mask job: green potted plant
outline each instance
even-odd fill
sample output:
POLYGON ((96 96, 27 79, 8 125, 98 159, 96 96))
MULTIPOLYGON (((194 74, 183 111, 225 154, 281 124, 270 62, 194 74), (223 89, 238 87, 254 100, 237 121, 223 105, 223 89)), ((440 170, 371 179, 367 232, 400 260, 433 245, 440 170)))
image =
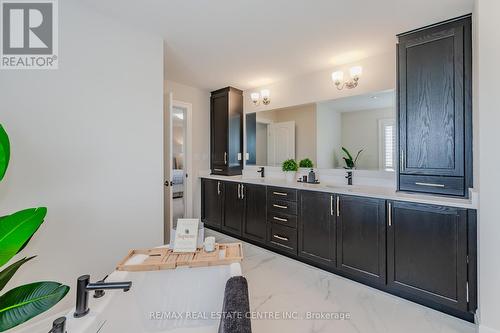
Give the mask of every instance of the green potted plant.
POLYGON ((307 168, 309 169, 314 167, 314 165, 312 161, 308 158, 303 158, 299 163, 299 167, 302 168, 307 168))
POLYGON ((357 153, 355 158, 353 160, 353 158, 349 151, 344 147, 342 147, 342 149, 346 156, 343 157, 344 160, 346 164, 346 166, 344 166, 344 169, 348 169, 351 170, 356 168, 356 164, 358 159, 360 155, 363 151, 364 149, 359 150, 357 153))
MULTIPOLYGON (((18 286, 0 295, 0 333, 17 326, 46 311, 59 302, 69 292, 69 287, 60 283, 51 281, 40 281, 18 286)), ((26 209, 13 214, 0 217, 0 267, 2 268, 18 253, 22 251, 43 222, 47 212, 45 207, 26 209)), ((4 177, 10 160, 10 144, 8 136, 0 123, 0 182, 4 177)), ((9 265, 0 271, 0 293, 21 266, 36 257, 32 256, 23 258, 9 265)))
POLYGON ((282 164, 282 170, 284 171, 287 182, 294 182, 298 168, 297 162, 293 159, 287 159, 289 160, 285 160, 282 164))

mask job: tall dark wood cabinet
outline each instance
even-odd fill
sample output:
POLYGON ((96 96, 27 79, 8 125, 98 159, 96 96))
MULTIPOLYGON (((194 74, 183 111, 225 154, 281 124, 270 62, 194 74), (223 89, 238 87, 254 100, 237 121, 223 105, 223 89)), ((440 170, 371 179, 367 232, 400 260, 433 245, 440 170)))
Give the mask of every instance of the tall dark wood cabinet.
POLYGON ((298 237, 298 256, 325 266, 334 267, 336 260, 336 249, 335 206, 335 198, 334 194, 320 192, 306 191, 300 191, 298 199, 299 222, 298 237))
POLYGON ((212 174, 227 175, 238 175, 242 173, 243 163, 243 92, 233 87, 228 87, 212 92, 211 96, 211 154, 210 158, 212 174))
POLYGON ((398 93, 399 157, 398 180, 399 190, 455 196, 467 196, 472 183, 472 58, 471 19, 470 15, 398 35, 398 93))
POLYGON ((201 184, 202 201, 201 202, 201 219, 203 223, 212 228, 219 230, 221 229, 222 218, 223 202, 223 194, 224 186, 223 182, 216 180, 206 179, 202 179, 201 184))
MULTIPOLYGON (((468 240, 467 231, 468 227, 467 210, 458 208, 448 207, 402 202, 388 202, 388 209, 389 219, 387 237, 387 278, 388 286, 396 293, 419 302, 429 303, 440 310, 444 307, 463 312, 475 310, 475 304, 469 304, 468 240)), ((475 288, 471 283, 471 291, 475 288)))
POLYGON ((386 213, 385 200, 380 199, 361 197, 341 195, 338 196, 336 213, 337 217, 337 268, 353 278, 360 279, 366 282, 382 285, 385 285, 386 271, 386 213))

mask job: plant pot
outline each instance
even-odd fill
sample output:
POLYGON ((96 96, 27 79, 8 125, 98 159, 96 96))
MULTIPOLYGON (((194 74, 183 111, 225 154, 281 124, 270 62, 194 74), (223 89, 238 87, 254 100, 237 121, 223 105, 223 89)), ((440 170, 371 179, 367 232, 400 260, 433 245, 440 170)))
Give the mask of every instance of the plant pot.
POLYGON ((284 174, 285 172, 286 181, 289 183, 293 183, 296 179, 296 171, 285 171, 284 174))

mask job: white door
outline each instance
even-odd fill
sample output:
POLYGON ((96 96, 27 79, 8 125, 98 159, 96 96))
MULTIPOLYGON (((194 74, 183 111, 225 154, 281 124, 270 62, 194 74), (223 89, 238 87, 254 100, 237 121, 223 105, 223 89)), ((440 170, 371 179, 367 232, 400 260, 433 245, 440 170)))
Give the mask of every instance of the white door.
POLYGON ((172 225, 173 215, 172 202, 173 194, 172 187, 173 183, 172 174, 172 167, 173 163, 172 152, 172 126, 173 104, 173 95, 170 91, 167 95, 165 99, 164 122, 164 244, 168 244, 170 240, 170 230, 172 225))
POLYGON ((295 159, 295 121, 290 121, 288 122, 272 123, 268 125, 268 164, 272 166, 280 166, 282 162, 288 159, 295 159))

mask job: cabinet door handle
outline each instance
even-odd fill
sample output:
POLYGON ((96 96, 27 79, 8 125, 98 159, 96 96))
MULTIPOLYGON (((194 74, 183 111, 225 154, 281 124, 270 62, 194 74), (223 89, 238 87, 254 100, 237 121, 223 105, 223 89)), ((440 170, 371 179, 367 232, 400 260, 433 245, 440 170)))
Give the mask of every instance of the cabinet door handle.
POLYGON ((221 194, 220 187, 221 184, 220 181, 218 181, 217 186, 217 192, 219 196, 221 194))
POLYGON ((273 234, 273 237, 283 241, 289 241, 289 238, 280 236, 275 234, 273 234))
POLYGON ((225 152, 224 155, 224 164, 227 165, 227 152, 225 152))
POLYGON ((241 184, 241 199, 244 199, 244 184, 241 184))
POLYGON ((400 151, 400 171, 403 172, 404 170, 404 151, 402 148, 400 151))
POLYGON ((283 222, 288 222, 288 219, 281 218, 274 216, 273 215, 273 219, 276 220, 283 222))
POLYGON ((331 195, 330 198, 330 213, 332 217, 334 215, 333 202, 333 195, 331 195))
POLYGON ((336 214, 338 218, 340 215, 340 198, 341 197, 337 196, 336 205, 336 214))
POLYGON ((422 182, 415 182, 415 185, 431 187, 434 187, 445 188, 445 185, 443 184, 428 183, 422 182))
POLYGON ((218 172, 222 172, 223 170, 224 169, 214 168, 213 170, 218 172))
POLYGON ((276 204, 273 204, 273 208, 274 207, 282 209, 286 209, 289 207, 285 206, 276 204))
POLYGON ((240 192, 241 184, 238 184, 238 188, 237 193, 238 199, 240 199, 240 192))
POLYGON ((285 196, 287 196, 287 193, 279 192, 273 192, 274 195, 285 196))
POLYGON ((392 205, 389 201, 388 206, 388 224, 390 228, 392 225, 392 205))

